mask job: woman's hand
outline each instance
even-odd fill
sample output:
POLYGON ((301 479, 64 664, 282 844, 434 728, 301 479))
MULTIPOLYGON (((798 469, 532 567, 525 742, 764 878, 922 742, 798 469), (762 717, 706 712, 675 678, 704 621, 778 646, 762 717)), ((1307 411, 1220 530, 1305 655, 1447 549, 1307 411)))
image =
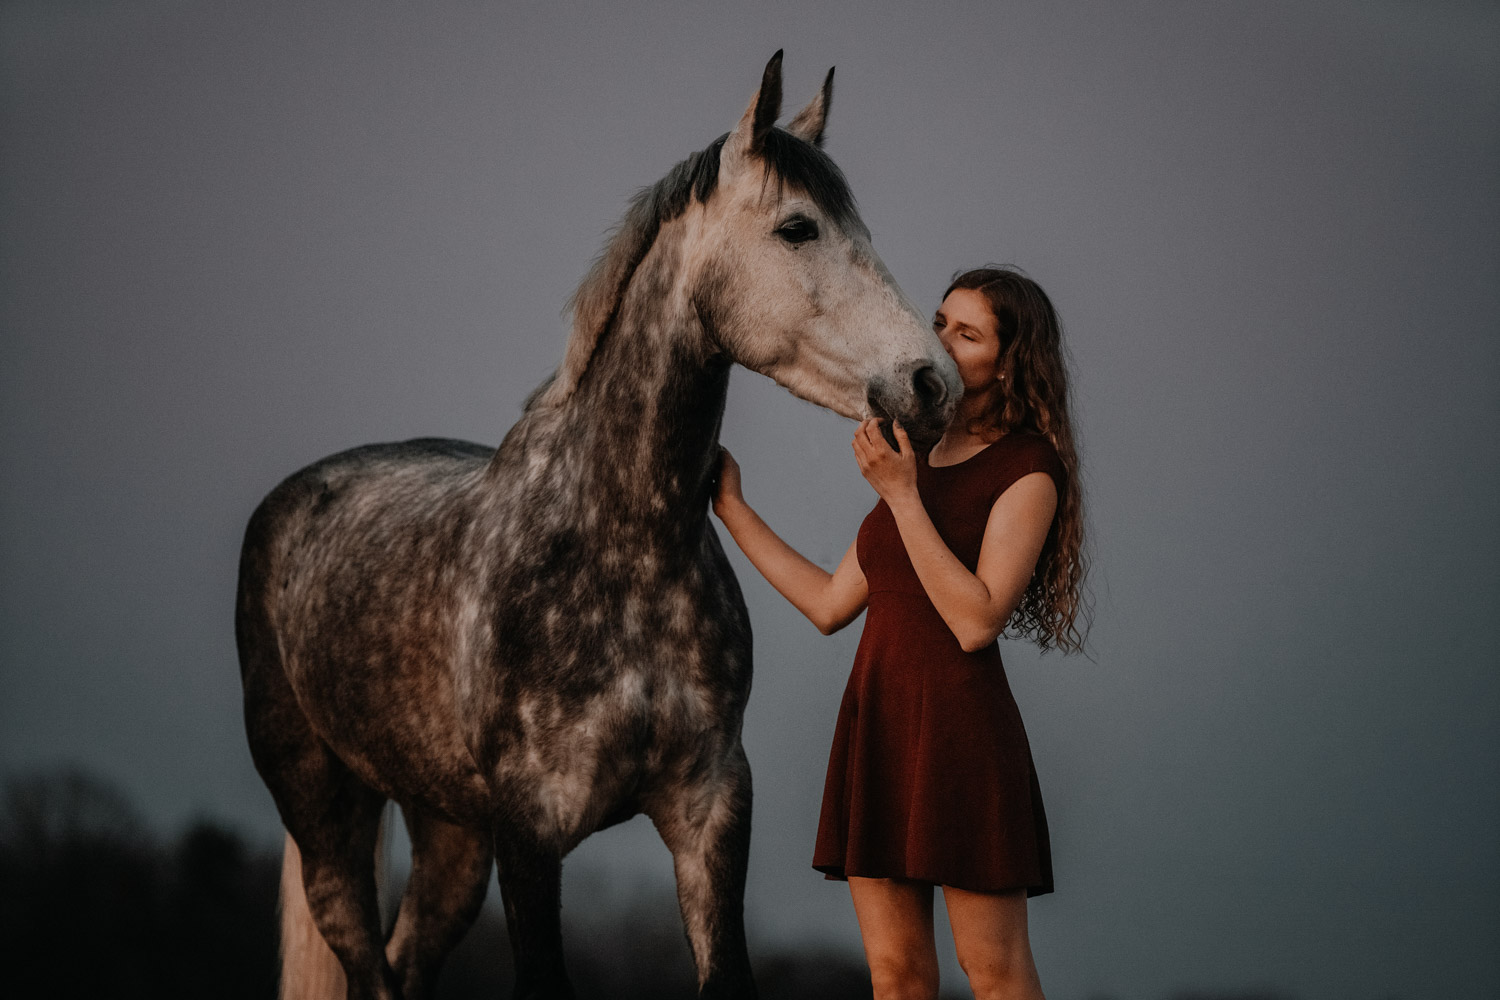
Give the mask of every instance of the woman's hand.
POLYGON ((736 503, 742 504, 744 500, 741 488, 741 479, 740 468, 728 450, 721 446, 719 452, 720 464, 716 479, 716 486, 712 502, 713 511, 722 521, 729 506, 736 503))
POLYGON ((712 496, 712 509, 741 550, 766 580, 826 635, 838 630, 856 618, 865 605, 868 589, 857 559, 856 545, 852 544, 833 575, 805 558, 776 534, 745 501, 742 494, 740 467, 729 452, 721 447, 712 496))
POLYGON ((899 449, 893 452, 880 432, 878 419, 868 418, 860 423, 853 440, 853 447, 862 474, 882 498, 892 507, 917 498, 916 473, 916 455, 906 433, 899 423, 893 420, 892 425, 899 449))

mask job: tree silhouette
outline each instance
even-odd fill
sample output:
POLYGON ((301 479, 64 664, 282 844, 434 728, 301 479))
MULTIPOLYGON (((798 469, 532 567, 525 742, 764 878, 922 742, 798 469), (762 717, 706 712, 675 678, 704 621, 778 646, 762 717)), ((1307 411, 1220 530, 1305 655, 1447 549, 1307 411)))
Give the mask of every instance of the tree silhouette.
MULTIPOLYGON (((170 846, 154 840, 124 797, 111 786, 74 768, 7 780, 0 802, 0 953, 8 997, 41 998, 275 998, 278 971, 276 898, 280 867, 279 851, 253 849, 232 831, 206 819, 193 824, 170 846)), ((563 913, 569 970, 580 998, 692 1000, 696 992, 692 960, 670 889, 585 913, 563 913)), ((754 966, 761 995, 769 1000, 870 1000, 870 981, 863 964, 846 954, 801 952, 758 955, 754 966)), ((511 966, 503 919, 492 905, 450 958, 439 983, 438 1000, 495 1000, 511 992, 511 966)), ((1169 1000, 1289 1000, 1273 991, 1226 992, 1185 991, 1169 1000)))

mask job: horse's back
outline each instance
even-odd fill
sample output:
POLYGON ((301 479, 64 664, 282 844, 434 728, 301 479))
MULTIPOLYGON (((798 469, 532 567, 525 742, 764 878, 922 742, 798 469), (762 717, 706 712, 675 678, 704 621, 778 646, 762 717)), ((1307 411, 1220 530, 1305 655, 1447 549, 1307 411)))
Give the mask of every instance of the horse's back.
POLYGON ((398 442, 369 444, 348 449, 318 460, 289 475, 268 494, 257 511, 277 512, 307 501, 312 494, 325 501, 331 498, 330 492, 355 486, 372 487, 409 480, 440 482, 452 476, 470 473, 484 466, 494 454, 493 448, 462 440, 439 438, 421 438, 398 442))
POLYGON ((325 457, 291 474, 267 494, 251 517, 242 551, 242 563, 260 548, 274 543, 289 530, 292 521, 306 522, 297 527, 308 528, 321 518, 340 516, 349 521, 351 504, 367 511, 396 504, 410 507, 413 503, 431 513, 451 492, 456 483, 478 474, 493 456, 494 449, 470 442, 439 438, 425 438, 360 446, 325 457))

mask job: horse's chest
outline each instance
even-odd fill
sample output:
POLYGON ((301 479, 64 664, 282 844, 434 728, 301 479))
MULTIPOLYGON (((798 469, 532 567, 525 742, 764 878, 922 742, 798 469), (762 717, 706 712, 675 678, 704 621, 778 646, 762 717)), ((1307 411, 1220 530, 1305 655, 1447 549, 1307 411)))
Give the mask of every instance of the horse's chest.
POLYGON ((644 670, 651 685, 670 683, 670 674, 687 681, 710 674, 723 683, 734 674, 717 669, 726 657, 733 659, 748 642, 748 625, 736 592, 717 572, 701 571, 665 579, 653 573, 655 561, 648 552, 627 560, 619 554, 564 582, 514 581, 499 593, 494 653, 502 670, 513 672, 518 682, 549 686, 598 688, 628 669, 644 670))
POLYGON ((583 698, 567 699, 543 696, 522 699, 517 712, 520 736, 531 761, 546 764, 548 757, 577 769, 589 769, 593 760, 601 771, 651 770, 654 763, 684 740, 720 725, 726 707, 722 694, 669 670, 625 667, 607 684, 583 698))
POLYGON ((749 633, 738 591, 710 559, 690 573, 658 574, 649 553, 613 566, 607 553, 563 586, 539 586, 536 575, 501 589, 493 648, 495 696, 477 734, 478 755, 500 797, 515 811, 532 816, 536 831, 563 844, 583 835, 696 768, 713 765, 736 747, 750 676, 749 633))
POLYGON ((686 758, 712 758, 724 751, 726 705, 717 692, 667 672, 648 669, 623 669, 609 683, 583 698, 568 699, 551 690, 522 696, 515 707, 513 740, 496 767, 497 784, 505 797, 525 806, 539 833, 563 843, 588 834, 618 810, 679 773, 686 758))

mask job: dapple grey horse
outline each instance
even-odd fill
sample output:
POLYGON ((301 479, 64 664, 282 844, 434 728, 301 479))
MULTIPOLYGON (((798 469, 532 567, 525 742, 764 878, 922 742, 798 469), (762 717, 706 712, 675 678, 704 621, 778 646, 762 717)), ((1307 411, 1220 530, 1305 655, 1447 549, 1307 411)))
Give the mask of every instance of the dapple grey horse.
POLYGON ((956 367, 877 258, 843 176, 821 148, 833 77, 785 129, 774 127, 782 95, 779 51, 738 126, 640 193, 574 297, 572 331, 560 368, 534 392, 499 449, 437 438, 361 447, 319 461, 281 482, 253 512, 242 549, 236 624, 249 746, 288 831, 284 884, 284 996, 316 992, 316 973, 298 957, 314 925, 338 962, 351 998, 428 997, 441 962, 479 912, 493 863, 498 869, 520 997, 569 997, 559 919, 561 859, 588 834, 644 811, 673 854, 680 906, 703 997, 754 997, 742 917, 750 829, 751 779, 740 736, 751 679, 751 633, 742 596, 708 517, 730 367, 737 362, 844 416, 898 418, 923 448, 940 438, 961 392, 956 367), (412 873, 387 941, 380 925, 373 854, 386 801, 401 805, 413 844, 412 873))

